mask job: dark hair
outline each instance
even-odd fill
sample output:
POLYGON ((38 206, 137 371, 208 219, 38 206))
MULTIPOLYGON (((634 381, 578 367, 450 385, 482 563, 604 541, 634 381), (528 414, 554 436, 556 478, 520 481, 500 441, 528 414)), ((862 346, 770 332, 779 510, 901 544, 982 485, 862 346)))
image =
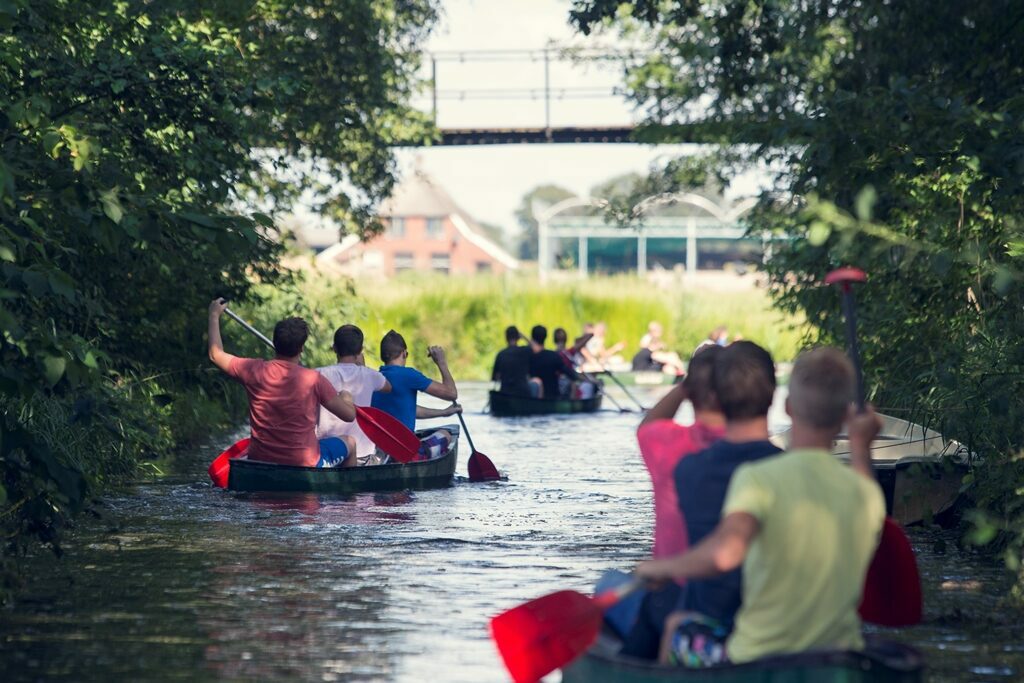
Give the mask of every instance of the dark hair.
POLYGON ((535 325, 531 331, 531 337, 533 341, 540 345, 543 345, 547 337, 547 329, 541 325, 535 325))
POLYGON ((687 368, 687 373, 683 382, 686 394, 696 410, 718 410, 719 406, 713 390, 713 371, 717 358, 724 349, 716 345, 708 345, 697 350, 691 358, 687 368))
POLYGON ((275 325, 273 333, 273 343, 277 355, 284 357, 293 357, 300 354, 308 337, 308 325, 302 318, 292 317, 281 320, 275 325))
POLYGON ((505 333, 505 338, 508 343, 514 343, 519 341, 521 334, 516 326, 513 325, 506 328, 505 333))
POLYGON ((398 357, 402 352, 407 350, 407 346, 403 336, 393 330, 389 330, 384 336, 381 341, 380 348, 380 353, 381 361, 385 364, 398 357))
POLYGON ((769 352, 751 341, 740 341, 723 348, 715 360, 712 376, 712 386, 721 409, 727 420, 741 420, 766 416, 772 403, 776 386, 774 363, 769 352))
POLYGON ((562 328, 556 328, 553 333, 553 340, 555 344, 567 344, 567 335, 566 331, 562 328))
POLYGON ((333 349, 337 355, 342 357, 349 356, 355 356, 362 352, 364 343, 364 335, 360 328, 351 324, 347 324, 338 328, 334 335, 333 349))

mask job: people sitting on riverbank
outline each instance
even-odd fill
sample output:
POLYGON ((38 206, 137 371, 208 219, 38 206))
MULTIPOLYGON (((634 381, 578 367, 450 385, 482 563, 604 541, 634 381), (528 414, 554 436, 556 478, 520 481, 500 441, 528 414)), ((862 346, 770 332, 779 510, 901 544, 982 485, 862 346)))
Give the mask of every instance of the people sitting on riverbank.
MULTIPOLYGON (((729 338, 728 327, 721 325, 713 329, 704 340, 699 343, 695 351, 705 347, 714 345, 721 346, 726 346, 729 342, 729 338)), ((735 341, 742 340, 738 334, 735 341)))
MULTIPOLYGON (((334 335, 333 347, 338 363, 316 369, 320 374, 327 378, 335 389, 348 391, 357 407, 370 406, 374 392, 391 392, 391 385, 381 372, 365 366, 363 355, 364 345, 364 334, 358 326, 347 324, 338 328, 334 335)), ((316 432, 319 438, 350 436, 354 439, 355 455, 359 464, 366 465, 376 452, 376 447, 364 433, 357 422, 343 422, 325 408, 321 408, 316 432)))
POLYGON ((581 370, 588 372, 600 372, 605 370, 607 364, 620 365, 625 361, 619 354, 625 347, 625 343, 621 341, 608 348, 605 344, 607 329, 605 322, 600 321, 591 325, 585 326, 584 331, 593 334, 582 350, 585 360, 581 370))
MULTIPOLYGON (((411 430, 415 430, 415 420, 449 416, 461 411, 461 407, 454 403, 458 396, 457 388, 448 366, 443 348, 439 346, 429 346, 427 355, 436 365, 441 376, 441 382, 434 381, 413 368, 406 366, 409 354, 407 345, 403 336, 391 329, 382 339, 380 346, 381 372, 391 385, 391 392, 373 392, 371 405, 390 414, 411 430), (416 402, 418 391, 453 403, 450 407, 440 409, 434 409, 418 406, 416 402)), ((438 430, 421 440, 420 456, 426 459, 444 453, 451 441, 451 434, 445 430, 438 430)))
MULTIPOLYGON (((724 348, 712 347, 696 352, 691 360, 699 368, 710 359, 710 391, 706 396, 705 408, 717 406, 724 420, 724 429, 719 438, 701 451, 679 458, 671 473, 680 516, 674 531, 655 537, 664 540, 666 546, 659 546, 659 551, 697 544, 716 527, 731 476, 739 466, 778 454, 781 450, 769 441, 767 414, 773 401, 776 385, 773 360, 766 350, 748 341, 724 348)), ((675 608, 703 614, 723 633, 728 633, 740 603, 740 571, 736 570, 715 578, 691 580, 677 593, 678 603, 672 604, 672 585, 662 597, 655 596, 646 610, 642 610, 636 627, 628 640, 629 654, 652 659, 658 656, 665 616, 675 608)), ((646 450, 671 447, 667 438, 658 443, 656 425, 654 434, 644 434, 646 450)), ((687 391, 685 380, 683 387, 672 392, 687 391)), ((717 416, 705 415, 714 424, 717 416)), ((660 429, 673 429, 662 422, 660 429)))
POLYGON ((541 385, 539 381, 532 381, 530 377, 530 362, 533 352, 530 346, 520 346, 519 341, 525 338, 516 326, 509 326, 505 331, 507 346, 496 355, 492 372, 492 381, 499 382, 499 392, 517 396, 527 396, 536 398, 540 395, 541 385))
MULTIPOLYGON (((576 371, 578 366, 583 361, 580 351, 590 339, 593 333, 586 333, 575 340, 572 347, 567 347, 567 332, 562 328, 556 328, 552 335, 556 351, 562 359, 563 363, 569 370, 576 371)), ((568 374, 559 375, 559 392, 562 397, 586 399, 592 398, 595 393, 596 385, 589 377, 583 376, 574 382, 568 374)))
MULTIPOLYGON (((735 629, 725 644, 729 660, 741 663, 773 655, 823 649, 860 650, 864 645, 857 609, 868 567, 877 545, 885 514, 884 496, 871 471, 870 447, 882 424, 872 408, 858 414, 854 409, 855 373, 851 363, 839 349, 819 348, 801 354, 793 367, 785 409, 792 420, 790 449, 782 455, 740 467, 732 478, 722 511, 722 519, 709 535, 683 555, 640 563, 636 575, 649 580, 709 577, 743 568, 743 601, 736 618, 735 629), (831 453, 832 442, 847 421, 852 465, 845 467, 831 453)), ((675 615, 667 624, 663 652, 668 661, 701 661, 700 653, 693 652, 685 623, 693 623, 692 615, 675 615)))
POLYGON ((269 463, 315 467, 355 466, 356 462, 356 442, 351 436, 334 436, 318 440, 316 432, 318 410, 321 406, 345 423, 355 421, 355 406, 349 392, 336 390, 329 380, 314 370, 301 367, 299 362, 308 334, 308 325, 300 318, 286 318, 275 325, 273 335, 275 357, 271 360, 237 357, 224 351, 220 330, 220 319, 228 305, 221 297, 211 302, 208 311, 208 351, 210 359, 218 368, 242 384, 248 394, 251 435, 248 458, 269 463))
POLYGON ((541 325, 535 325, 531 331, 531 337, 533 353, 529 361, 530 377, 538 379, 541 383, 541 398, 557 399, 560 395, 559 381, 562 376, 566 377, 571 381, 583 378, 570 367, 567 367, 559 353, 543 347, 547 337, 547 329, 541 325))
POLYGON ((662 372, 676 376, 682 376, 685 371, 685 365, 676 352, 667 350, 667 346, 662 338, 663 330, 661 324, 656 321, 651 321, 648 326, 648 332, 640 339, 640 348, 632 360, 632 370, 644 372, 662 372))

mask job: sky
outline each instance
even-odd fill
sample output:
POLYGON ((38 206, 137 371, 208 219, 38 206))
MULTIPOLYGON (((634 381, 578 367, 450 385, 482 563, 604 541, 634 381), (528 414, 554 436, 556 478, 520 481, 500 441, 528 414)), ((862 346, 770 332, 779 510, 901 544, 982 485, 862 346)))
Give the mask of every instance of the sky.
MULTIPOLYGON (((514 60, 482 62, 470 54, 463 63, 453 53, 476 50, 539 50, 547 45, 622 45, 610 37, 579 37, 568 24, 569 2, 558 0, 443 0, 443 19, 425 48, 442 57, 437 64, 438 102, 438 124, 440 128, 482 125, 498 127, 543 127, 544 103, 539 91, 543 89, 544 67, 540 55, 516 55, 514 60), (489 100, 472 99, 480 89, 517 89, 517 99, 489 100), (531 100, 529 90, 537 91, 531 100)), ((403 149, 397 154, 404 174, 417 164, 442 184, 460 206, 478 220, 502 226, 510 235, 518 230, 514 214, 523 196, 533 187, 551 182, 586 197, 591 187, 610 178, 629 172, 645 173, 656 159, 695 151, 695 146, 646 146, 630 144, 533 144, 403 149)), ((621 82, 621 70, 551 64, 550 80, 553 93, 566 94, 560 89, 588 87, 594 95, 603 90, 608 96, 585 99, 553 99, 551 103, 551 125, 621 125, 639 120, 623 97, 612 95, 612 89, 621 82)), ((738 184, 740 193, 746 188, 751 192, 757 183, 748 179, 738 184)), ((415 103, 426 111, 430 109, 429 96, 415 103)))

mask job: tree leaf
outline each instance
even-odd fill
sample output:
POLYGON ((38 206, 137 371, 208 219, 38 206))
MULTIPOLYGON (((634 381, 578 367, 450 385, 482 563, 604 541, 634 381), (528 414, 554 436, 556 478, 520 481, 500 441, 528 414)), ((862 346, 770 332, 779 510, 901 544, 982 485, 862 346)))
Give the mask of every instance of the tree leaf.
POLYGON ((115 187, 106 191, 100 192, 99 196, 104 213, 112 221, 116 224, 120 223, 124 214, 121 204, 117 195, 119 188, 115 187))
POLYGON ((55 386, 65 374, 67 362, 64 357, 52 356, 45 356, 42 361, 44 372, 44 377, 49 387, 55 386))

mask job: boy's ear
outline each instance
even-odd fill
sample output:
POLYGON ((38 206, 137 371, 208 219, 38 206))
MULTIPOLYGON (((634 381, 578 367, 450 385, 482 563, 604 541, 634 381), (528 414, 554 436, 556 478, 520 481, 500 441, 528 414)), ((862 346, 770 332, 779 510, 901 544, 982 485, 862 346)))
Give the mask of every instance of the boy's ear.
POLYGON ((788 395, 784 402, 784 407, 786 415, 792 418, 792 413, 790 403, 790 399, 788 395))

